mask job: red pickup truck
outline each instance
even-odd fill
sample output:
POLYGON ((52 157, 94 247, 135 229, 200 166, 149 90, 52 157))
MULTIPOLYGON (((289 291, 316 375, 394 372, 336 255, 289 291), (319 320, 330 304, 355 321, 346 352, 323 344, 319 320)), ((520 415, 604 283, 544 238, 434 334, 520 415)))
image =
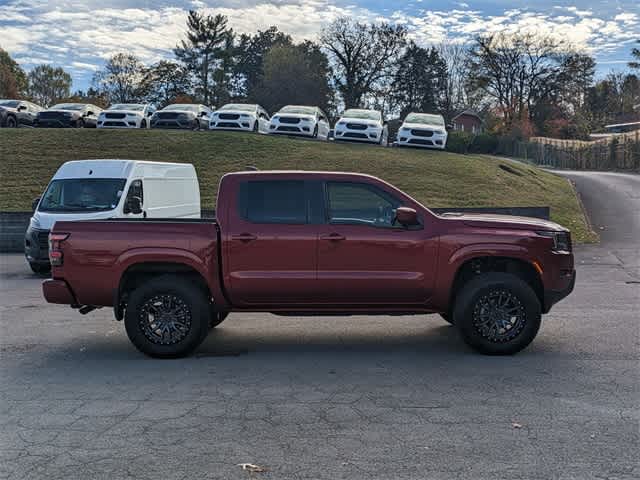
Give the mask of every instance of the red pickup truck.
POLYGON ((325 315, 370 314, 397 315, 438 313, 457 327, 465 343, 485 354, 512 354, 525 348, 536 336, 544 313, 573 290, 575 277, 570 231, 554 223, 536 219, 496 215, 454 214, 437 215, 403 192, 376 177, 352 173, 248 171, 226 174, 220 182, 215 219, 159 220, 58 221, 49 236, 52 277, 42 285, 47 302, 70 305, 84 314, 98 307, 113 307, 116 319, 124 321, 128 337, 139 350, 154 357, 176 357, 191 353, 229 312, 258 311, 284 315, 325 315))

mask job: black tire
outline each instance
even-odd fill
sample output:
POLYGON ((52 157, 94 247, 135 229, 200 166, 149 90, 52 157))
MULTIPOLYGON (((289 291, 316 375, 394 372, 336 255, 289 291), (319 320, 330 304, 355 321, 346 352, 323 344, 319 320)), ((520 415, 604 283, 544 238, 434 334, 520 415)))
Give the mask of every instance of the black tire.
POLYGON ((477 276, 463 286, 455 301, 453 320, 465 342, 478 352, 489 355, 509 355, 517 353, 527 347, 537 335, 541 322, 541 307, 537 295, 529 285, 518 277, 511 274, 493 272, 477 276))
POLYGON ((146 120, 143 119, 140 124, 140 128, 142 129, 146 129, 147 127, 147 125, 146 120))
POLYGON ((186 356, 196 349, 205 338, 209 329, 209 302, 203 291, 183 277, 171 275, 165 275, 148 281, 133 291, 128 302, 124 319, 127 335, 136 348, 146 355, 157 358, 177 358, 186 356), (160 321, 156 322, 152 310, 165 312, 166 322, 179 322, 183 326, 179 329, 174 327, 173 338, 159 335, 160 321), (172 313, 178 310, 178 314, 172 313))
POLYGON ((315 139, 319 138, 318 137, 318 125, 316 125, 314 129, 312 137, 315 139))
POLYGON ((6 122, 6 127, 9 128, 17 128, 18 125, 17 122, 16 118, 12 116, 8 116, 6 122))
POLYGON ((257 120, 254 124, 253 129, 252 129, 254 133, 259 133, 259 123, 257 120))
POLYGON ((193 124, 192 125, 192 129, 193 131, 197 131, 200 130, 200 124, 199 120, 195 120, 193 124))
POLYGON ((45 275, 49 274, 51 270, 51 266, 49 264, 29 263, 29 265, 33 273, 39 275, 45 275))
POLYGON ((218 311, 211 307, 209 324, 209 328, 212 329, 221 324, 228 316, 230 312, 218 311))
POLYGON ((76 128, 85 128, 85 123, 83 119, 80 119, 76 121, 76 128))

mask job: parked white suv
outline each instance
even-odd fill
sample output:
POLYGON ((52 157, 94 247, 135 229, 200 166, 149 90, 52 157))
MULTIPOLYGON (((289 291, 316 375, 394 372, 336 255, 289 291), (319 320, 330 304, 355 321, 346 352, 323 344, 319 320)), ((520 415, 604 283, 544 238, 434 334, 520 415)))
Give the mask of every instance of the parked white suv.
POLYGON ((255 104, 227 104, 212 113, 209 124, 210 130, 236 130, 260 133, 269 133, 270 118, 266 110, 259 105, 255 104))
POLYGON ((429 148, 444 149, 446 145, 447 135, 444 118, 440 115, 436 114, 416 113, 410 113, 406 117, 397 134, 397 146, 411 146, 429 148))
POLYGON ((97 128, 150 128, 150 118, 156 110, 151 104, 114 104, 99 114, 97 122, 97 128))
POLYGON ((303 136, 318 138, 324 140, 328 139, 330 127, 326 114, 318 107, 306 106, 288 105, 279 110, 271 119, 269 133, 276 134, 283 134, 303 136))
POLYGON ((381 112, 376 110, 354 109, 348 109, 343 113, 341 117, 337 122, 334 129, 334 140, 349 140, 372 143, 377 143, 386 146, 388 143, 388 132, 387 123, 384 119, 381 112))

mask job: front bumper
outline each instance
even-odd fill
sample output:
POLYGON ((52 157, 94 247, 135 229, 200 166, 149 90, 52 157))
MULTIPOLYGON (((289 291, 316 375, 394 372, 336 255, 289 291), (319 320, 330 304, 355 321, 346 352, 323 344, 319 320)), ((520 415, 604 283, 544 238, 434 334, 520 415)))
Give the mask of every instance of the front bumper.
POLYGON ((269 133, 274 134, 305 136, 312 137, 315 131, 316 125, 313 121, 309 122, 299 121, 294 123, 288 122, 281 122, 277 120, 271 121, 269 128, 269 133))
POLYGON ((576 272, 574 268, 573 270, 566 272, 564 275, 563 281, 566 285, 562 288, 558 290, 545 290, 544 295, 543 313, 548 313, 553 305, 557 303, 569 295, 574 290, 576 278, 576 272))
POLYGON ((37 119, 35 126, 41 128, 68 128, 76 126, 76 120, 71 117, 65 118, 59 117, 61 118, 55 118, 37 119))
POLYGON ((128 128, 132 129, 136 128, 140 128, 141 120, 140 118, 131 117, 127 118, 118 119, 100 118, 97 123, 97 128, 107 128, 117 129, 128 128))
POLYGON ((54 279, 50 279, 43 282, 42 287, 44 297, 48 303, 63 304, 77 306, 77 302, 73 293, 67 283, 63 280, 54 279))
POLYGON ((194 118, 160 118, 156 119, 152 119, 150 124, 151 128, 164 129, 187 129, 191 130, 200 127, 199 122, 194 118))
POLYGON ((405 130, 401 129, 397 135, 397 146, 406 146, 426 148, 444 149, 446 145, 447 135, 445 134, 438 134, 432 131, 428 130, 407 129, 405 130))
POLYGON ((383 133, 383 129, 378 127, 372 127, 368 126, 363 129, 358 129, 350 128, 347 126, 336 126, 334 133, 334 140, 344 140, 361 142, 372 143, 380 143, 383 133))
POLYGON ((253 127, 256 122, 249 119, 243 119, 231 120, 217 120, 209 122, 209 130, 228 130, 245 131, 249 132, 253 131, 253 127))
POLYGON ((48 246, 48 240, 49 230, 35 229, 29 226, 25 234, 25 255, 26 259, 30 264, 49 265, 48 246))

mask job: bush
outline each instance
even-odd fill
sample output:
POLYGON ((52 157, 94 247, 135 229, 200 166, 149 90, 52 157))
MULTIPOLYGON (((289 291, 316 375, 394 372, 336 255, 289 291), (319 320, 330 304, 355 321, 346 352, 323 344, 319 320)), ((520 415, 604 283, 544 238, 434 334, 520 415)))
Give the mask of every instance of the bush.
POLYGON ((498 145, 498 139, 494 136, 486 133, 475 136, 472 141, 468 148, 468 153, 492 154, 496 152, 498 145))
POLYGON ((463 154, 467 152, 473 140, 473 135, 467 132, 459 131, 454 131, 449 133, 447 140, 446 146, 446 150, 454 153, 458 153, 463 154))

